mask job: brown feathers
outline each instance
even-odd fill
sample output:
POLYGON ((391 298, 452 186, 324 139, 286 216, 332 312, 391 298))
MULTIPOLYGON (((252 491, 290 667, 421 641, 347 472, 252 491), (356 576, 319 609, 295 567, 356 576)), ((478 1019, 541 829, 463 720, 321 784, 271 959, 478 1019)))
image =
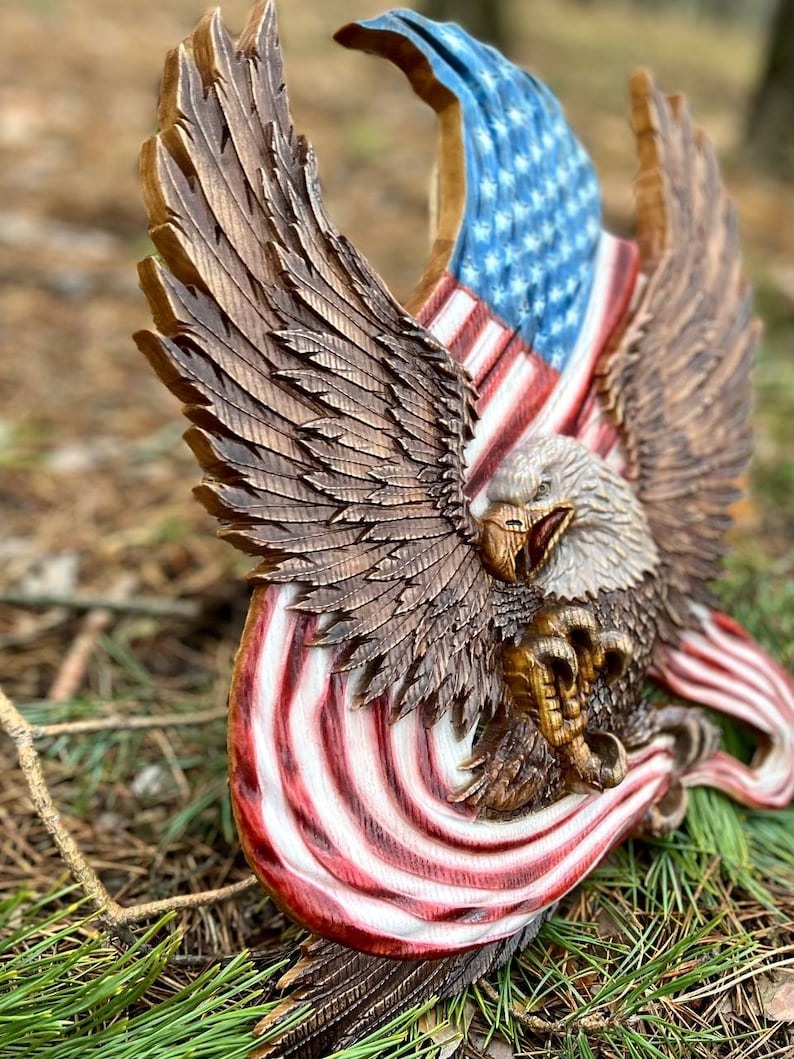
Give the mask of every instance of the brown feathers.
POLYGON ((749 290, 740 268, 736 215, 721 182, 712 144, 693 125, 682 97, 664 98, 645 72, 632 77, 633 117, 641 166, 636 186, 639 239, 647 281, 638 306, 614 350, 601 364, 601 391, 610 412, 621 429, 629 460, 629 471, 661 555, 661 582, 667 586, 667 618, 677 624, 687 619, 687 600, 705 599, 708 582, 718 575, 730 505, 738 496, 737 483, 750 457, 750 370, 759 335, 758 323, 752 316, 749 290))
POLYGON ((271 1056, 281 1059, 318 1059, 350 1045, 366 1034, 374 1032, 413 1006, 425 1003, 432 997, 441 999, 454 995, 471 982, 500 967, 514 954, 527 946, 540 929, 544 916, 533 919, 529 926, 508 938, 470 951, 435 960, 399 960, 359 953, 324 939, 311 937, 302 946, 300 958, 278 983, 278 988, 288 992, 288 997, 256 1027, 255 1033, 268 1041, 253 1050, 251 1059, 264 1059, 271 1056))
POLYGON ((236 50, 216 13, 206 16, 189 41, 169 56, 160 111, 161 132, 143 147, 142 174, 151 235, 162 259, 142 262, 140 276, 158 331, 135 336, 161 378, 183 402, 193 426, 186 436, 206 474, 196 495, 223 523, 221 534, 237 546, 266 560, 253 576, 301 584, 300 609, 333 616, 317 642, 342 645, 341 668, 364 668, 363 702, 391 688, 396 712, 424 706, 430 719, 451 708, 467 726, 499 696, 494 683, 491 582, 480 561, 463 491, 463 449, 472 432, 473 396, 467 380, 442 347, 396 303, 375 274, 330 223, 320 199, 312 150, 292 131, 271 5, 259 5, 236 50))

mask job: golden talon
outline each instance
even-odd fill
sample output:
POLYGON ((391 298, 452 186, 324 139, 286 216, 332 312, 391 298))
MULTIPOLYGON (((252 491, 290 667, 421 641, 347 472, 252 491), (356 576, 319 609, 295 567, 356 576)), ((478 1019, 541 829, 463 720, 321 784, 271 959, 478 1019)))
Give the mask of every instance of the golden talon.
POLYGON ((562 749, 561 755, 568 764, 567 775, 568 785, 571 789, 580 790, 590 788, 599 791, 617 786, 625 777, 627 769, 627 757, 625 749, 621 741, 611 733, 597 730, 589 733, 587 739, 581 736, 562 749))
POLYGON ((608 788, 617 786, 625 777, 627 770, 627 755, 624 745, 614 734, 598 729, 588 733, 588 741, 591 749, 600 762, 600 772, 599 776, 603 787, 608 788))
POLYGON ((602 673, 607 684, 612 684, 624 675, 634 653, 632 640, 624 633, 613 629, 603 631, 599 638, 604 657, 602 668, 602 673))
POLYGON ((504 675, 517 705, 528 713, 551 746, 556 747, 564 746, 582 732, 584 723, 577 692, 577 680, 579 676, 579 663, 576 653, 569 643, 561 637, 546 636, 532 639, 519 647, 506 649, 503 658, 504 675))
POLYGON ((616 629, 603 630, 594 615, 583 607, 565 606, 542 611, 536 618, 520 646, 507 648, 503 656, 503 672, 517 708, 531 718, 560 761, 569 787, 601 790, 618 785, 625 776, 627 768, 626 752, 620 740, 609 732, 587 732, 587 706, 593 688, 601 675, 610 684, 625 672, 633 653, 632 643, 628 636, 616 629))
POLYGON ((619 651, 624 648, 630 652, 630 642, 617 631, 603 632, 595 616, 589 611, 579 607, 569 606, 543 612, 536 620, 532 627, 539 633, 563 639, 571 645, 577 656, 580 697, 586 701, 596 680, 607 662, 606 654, 607 650, 619 651))
POLYGON ((657 709, 654 720, 654 727, 657 732, 670 732, 675 740, 673 750, 675 757, 676 772, 684 772, 712 755, 719 745, 720 732, 701 710, 691 706, 668 705, 657 709))
POLYGON ((601 632, 601 628, 595 617, 588 611, 582 608, 570 606, 542 611, 536 618, 533 624, 533 630, 542 635, 558 637, 571 640, 575 645, 579 639, 585 646, 590 646, 597 641, 601 632))
POLYGON ((523 682, 528 681, 539 688, 549 686, 551 682, 547 673, 542 672, 547 669, 553 676, 562 682, 562 689, 569 694, 574 688, 579 670, 579 662, 575 652, 568 642, 560 637, 547 636, 532 639, 516 647, 506 647, 503 656, 503 667, 509 683, 512 677, 523 682))

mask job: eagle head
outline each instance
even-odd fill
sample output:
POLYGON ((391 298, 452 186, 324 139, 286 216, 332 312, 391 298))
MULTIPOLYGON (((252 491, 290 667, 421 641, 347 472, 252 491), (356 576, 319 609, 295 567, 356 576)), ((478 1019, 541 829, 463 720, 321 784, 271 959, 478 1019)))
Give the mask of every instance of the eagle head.
POLYGON ((655 569, 659 556, 639 500, 623 477, 573 438, 551 434, 517 449, 503 462, 486 491, 489 505, 480 519, 480 546, 484 564, 493 575, 506 582, 533 582, 545 592, 570 601, 596 597, 600 592, 629 588, 655 569))

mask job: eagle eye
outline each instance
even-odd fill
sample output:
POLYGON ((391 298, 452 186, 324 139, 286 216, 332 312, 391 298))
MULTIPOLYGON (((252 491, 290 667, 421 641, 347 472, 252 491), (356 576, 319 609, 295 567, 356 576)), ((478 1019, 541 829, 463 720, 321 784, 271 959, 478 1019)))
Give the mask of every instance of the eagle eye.
POLYGON ((533 496, 533 500, 536 501, 544 498, 551 492, 551 483, 547 480, 542 480, 538 486, 533 496))

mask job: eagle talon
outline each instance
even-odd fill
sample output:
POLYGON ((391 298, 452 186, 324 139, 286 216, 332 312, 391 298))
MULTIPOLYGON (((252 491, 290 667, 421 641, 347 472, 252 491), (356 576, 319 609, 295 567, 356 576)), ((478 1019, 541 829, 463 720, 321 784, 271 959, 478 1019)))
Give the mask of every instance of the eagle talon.
POLYGON ((687 771, 695 765, 712 756, 720 743, 720 733, 718 728, 711 722, 703 711, 695 707, 687 706, 668 705, 657 709, 653 719, 655 734, 670 733, 674 739, 675 770, 679 774, 687 771))
POLYGON ((659 708, 651 714, 652 735, 669 734, 673 736, 674 772, 672 784, 664 797, 648 810, 638 833, 658 837, 665 835, 678 828, 686 815, 688 800, 687 791, 680 778, 694 766, 710 757, 719 746, 720 734, 718 728, 711 722, 703 711, 693 706, 682 706, 670 704, 659 708))
POLYGON ((616 787, 625 777, 627 770, 627 755, 624 745, 614 734, 599 730, 595 730, 588 733, 588 739, 591 749, 600 762, 600 771, 599 776, 601 783, 604 788, 616 787))
POLYGON ((520 646, 507 648, 503 655, 503 671, 516 706, 533 721, 559 761, 569 789, 602 789, 616 786, 626 777, 627 761, 625 748, 617 737, 605 731, 587 732, 588 704, 593 688, 600 677, 611 684, 625 673, 634 651, 629 636, 616 629, 603 629, 593 613, 582 607, 562 606, 541 611, 527 631, 520 646))
POLYGON ((631 640, 624 632, 612 629, 603 631, 599 635, 600 645, 604 654, 604 661, 602 669, 602 674, 607 684, 613 684, 625 674, 633 656, 633 645, 631 640))
POLYGON ((637 834, 653 837, 661 837, 677 829, 685 818, 688 805, 688 792, 679 780, 674 780, 666 794, 657 802, 649 808, 642 823, 638 829, 637 834))

